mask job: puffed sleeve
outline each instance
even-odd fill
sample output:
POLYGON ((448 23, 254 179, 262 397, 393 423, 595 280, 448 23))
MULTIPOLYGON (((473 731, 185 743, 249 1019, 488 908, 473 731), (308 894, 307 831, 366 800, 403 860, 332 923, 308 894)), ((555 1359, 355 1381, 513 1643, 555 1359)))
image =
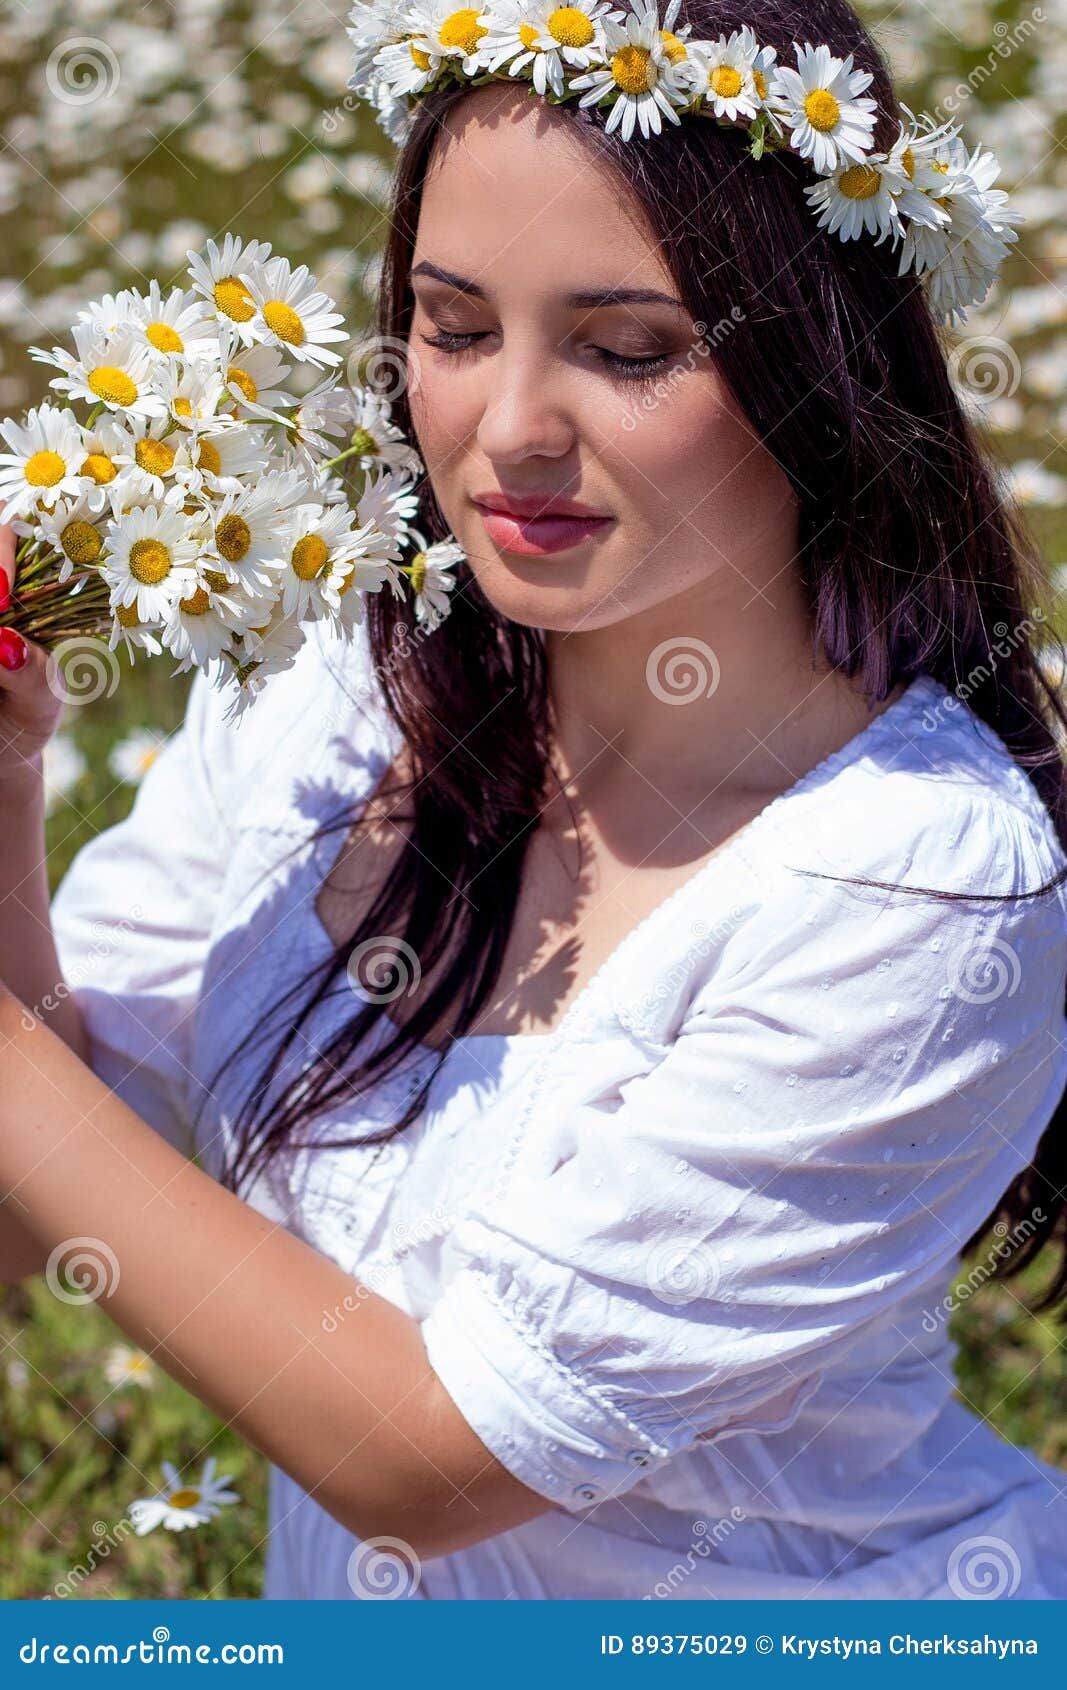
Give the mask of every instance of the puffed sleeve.
POLYGON ((229 852, 227 834, 204 762, 205 723, 219 713, 219 694, 199 671, 190 689, 185 719, 146 772, 128 816, 87 843, 72 862, 52 901, 52 921, 61 970, 84 1020, 92 1069, 148 1123, 187 1155, 195 1150, 186 1104, 189 1044, 203 968, 229 852))
MULTIPOLYGON (((700 1439, 787 1427, 823 1380, 916 1290, 942 1294, 961 1249, 1029 1158, 1067 1081, 1064 998, 1067 951, 1062 893, 1009 903, 946 902, 779 872, 769 863, 744 943, 694 991, 677 1037, 653 1068, 600 1097, 563 1105, 550 1086, 525 1131, 546 1138, 493 1193, 464 1210, 443 1245, 442 1291, 421 1324, 429 1360, 450 1396, 489 1449, 525 1484, 560 1507, 577 1510, 621 1492, 700 1439)), ((927 887, 1016 892, 1043 884, 1064 862, 1033 817, 975 794, 926 828, 927 852, 905 848, 882 878, 927 887), (962 859, 941 848, 951 838, 962 859)))

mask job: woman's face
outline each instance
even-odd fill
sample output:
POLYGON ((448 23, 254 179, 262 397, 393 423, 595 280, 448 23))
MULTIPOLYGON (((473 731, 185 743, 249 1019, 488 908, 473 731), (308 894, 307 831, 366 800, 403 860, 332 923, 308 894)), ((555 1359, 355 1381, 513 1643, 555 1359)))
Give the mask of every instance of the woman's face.
MULTIPOLYGON (((619 181, 589 155, 562 115, 524 91, 493 83, 471 93, 448 114, 424 188, 410 281, 414 296, 409 393, 414 429, 439 505, 488 599, 504 616, 528 625, 565 631, 604 627, 734 571, 754 588, 791 553, 795 508, 791 487, 736 405, 635 206, 625 207, 619 181)), ((704 332, 728 336, 743 320, 737 311, 704 332)))

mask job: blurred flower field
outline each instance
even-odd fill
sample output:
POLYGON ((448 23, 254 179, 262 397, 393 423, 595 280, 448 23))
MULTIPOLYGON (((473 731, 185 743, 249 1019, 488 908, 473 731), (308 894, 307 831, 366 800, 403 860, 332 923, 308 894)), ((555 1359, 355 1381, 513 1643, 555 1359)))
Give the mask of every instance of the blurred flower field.
MULTIPOLYGON (((379 256, 392 150, 368 115, 346 108, 348 0, 41 0, 0 10, 0 415, 17 413, 44 396, 48 373, 26 356, 29 344, 67 340, 75 307, 102 293, 179 276, 187 250, 228 231, 263 238, 312 269, 355 330, 367 323, 379 256)), ((152 1364, 141 1361, 95 1306, 77 1306, 38 1280, 0 1292, 0 1597, 258 1596, 266 1512, 266 1463, 152 1364), (130 1507, 165 1490, 192 1514, 213 1488, 208 1460, 233 1495, 180 1532, 164 1519, 138 1535, 130 1507)), ((951 359, 960 393, 983 427, 1008 485, 1024 503, 1058 583, 1067 575, 1067 233, 1063 210, 1067 181, 1067 0, 1028 9, 954 0, 937 16, 920 0, 860 5, 897 73, 905 101, 962 122, 966 139, 993 147, 1026 225, 994 298, 953 337, 951 359)), ((171 679, 171 660, 140 657, 111 694, 69 709, 48 757, 50 866, 54 885, 85 840, 125 815, 144 770, 181 719, 189 676, 171 679)), ((963 1398, 1008 1437, 1067 1468, 1067 1332, 1024 1313, 1019 1286, 960 1296, 951 1327, 960 1342, 959 1381, 963 1398)))

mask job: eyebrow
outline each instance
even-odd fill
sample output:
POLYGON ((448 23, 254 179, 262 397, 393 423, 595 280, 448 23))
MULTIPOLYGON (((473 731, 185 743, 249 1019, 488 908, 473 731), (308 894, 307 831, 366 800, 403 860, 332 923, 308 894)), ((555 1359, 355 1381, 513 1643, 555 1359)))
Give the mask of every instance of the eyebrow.
MULTIPOLYGON (((570 309, 586 310, 613 305, 661 304, 680 310, 685 309, 678 299, 661 291, 649 289, 611 288, 604 290, 581 290, 564 295, 563 304, 570 309)), ((444 282, 458 291, 485 301, 490 297, 486 289, 476 282, 449 271, 427 260, 423 260, 411 270, 411 277, 424 276, 444 282)))

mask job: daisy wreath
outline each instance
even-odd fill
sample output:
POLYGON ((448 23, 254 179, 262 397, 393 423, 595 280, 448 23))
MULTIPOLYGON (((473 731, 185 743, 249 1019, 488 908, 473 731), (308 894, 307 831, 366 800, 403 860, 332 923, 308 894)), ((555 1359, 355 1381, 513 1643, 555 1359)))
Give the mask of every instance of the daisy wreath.
POLYGON ((689 24, 675 28, 682 0, 670 0, 661 22, 657 0, 627 0, 623 11, 604 0, 560 6, 552 0, 493 0, 489 6, 457 9, 451 0, 356 0, 347 26, 357 57, 348 87, 374 107, 380 127, 400 146, 407 137, 419 97, 459 81, 479 85, 494 79, 525 81, 531 92, 554 104, 577 97, 581 106, 605 111, 607 132, 660 134, 664 118, 677 125, 683 113, 748 130, 751 155, 788 147, 810 163, 819 180, 803 190, 820 226, 848 241, 866 234, 900 247, 899 274, 914 271, 925 283, 934 312, 951 324, 985 298, 1023 220, 994 185, 1000 168, 993 152, 977 147, 969 154, 956 126, 909 112, 888 152, 872 148, 877 103, 865 93, 874 77, 824 46, 793 43, 795 65, 779 64, 775 48, 761 45, 749 26, 714 40, 692 39, 689 24))

